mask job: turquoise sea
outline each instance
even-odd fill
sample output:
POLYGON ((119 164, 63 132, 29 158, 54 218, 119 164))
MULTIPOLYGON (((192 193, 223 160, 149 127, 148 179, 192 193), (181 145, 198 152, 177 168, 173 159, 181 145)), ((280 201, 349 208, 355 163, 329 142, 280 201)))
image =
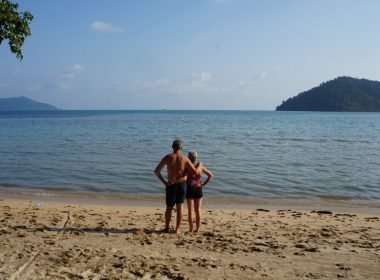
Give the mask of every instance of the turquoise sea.
POLYGON ((20 188, 32 191, 58 191, 142 195, 163 194, 163 187, 153 174, 154 167, 164 155, 171 152, 171 142, 178 137, 185 142, 184 152, 197 149, 201 161, 214 173, 215 178, 204 190, 206 196, 218 198, 312 198, 325 197, 380 202, 380 113, 283 112, 262 111, 63 111, 31 112, 0 112, 0 185, 3 190, 20 188))

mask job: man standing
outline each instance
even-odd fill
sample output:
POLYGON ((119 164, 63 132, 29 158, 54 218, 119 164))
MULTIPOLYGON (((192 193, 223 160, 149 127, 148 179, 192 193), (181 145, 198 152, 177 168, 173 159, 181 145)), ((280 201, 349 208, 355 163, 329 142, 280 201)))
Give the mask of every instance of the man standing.
POLYGON ((180 226, 182 219, 182 214, 184 199, 185 201, 186 183, 187 175, 189 170, 197 174, 197 170, 188 158, 182 154, 183 144, 181 140, 177 139, 173 141, 172 148, 173 152, 165 156, 156 167, 154 172, 160 181, 165 185, 166 191, 166 200, 165 223, 165 232, 169 232, 169 227, 173 208, 176 204, 177 215, 176 226, 176 233, 180 234, 180 226), (167 182, 161 174, 162 169, 167 165, 167 182))

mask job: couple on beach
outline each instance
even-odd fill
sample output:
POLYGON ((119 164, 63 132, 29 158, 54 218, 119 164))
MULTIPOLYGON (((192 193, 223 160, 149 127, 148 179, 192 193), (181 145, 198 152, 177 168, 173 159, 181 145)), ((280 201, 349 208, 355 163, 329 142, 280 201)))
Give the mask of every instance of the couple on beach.
POLYGON ((183 144, 181 140, 177 139, 173 141, 172 147, 173 152, 165 156, 159 163, 154 171, 159 180, 165 185, 166 191, 165 232, 169 232, 169 227, 174 206, 176 205, 177 214, 176 221, 176 233, 180 234, 180 225, 182 221, 183 207, 184 201, 186 197, 188 208, 188 213, 189 231, 193 233, 193 209, 195 210, 196 222, 196 227, 195 232, 200 231, 201 219, 201 207, 203 194, 201 188, 208 184, 213 176, 211 172, 200 162, 196 163, 197 155, 195 151, 189 152, 188 157, 184 156, 182 153, 183 144), (167 180, 165 180, 161 173, 162 169, 166 166, 167 168, 167 180), (207 179, 203 184, 201 181, 201 173, 207 174, 207 179))

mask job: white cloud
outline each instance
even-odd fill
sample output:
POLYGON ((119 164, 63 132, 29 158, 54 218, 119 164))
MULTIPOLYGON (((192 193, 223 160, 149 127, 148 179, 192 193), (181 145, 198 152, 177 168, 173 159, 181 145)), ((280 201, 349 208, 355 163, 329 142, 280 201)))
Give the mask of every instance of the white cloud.
POLYGON ((59 81, 59 87, 63 89, 68 89, 70 86, 73 80, 84 71, 85 71, 85 67, 79 64, 76 64, 72 66, 67 68, 60 76, 59 81))
POLYGON ((28 84, 30 85, 26 85, 25 90, 31 92, 37 92, 42 90, 42 86, 39 84, 28 84))
POLYGON ((207 73, 204 72, 200 73, 200 78, 202 82, 210 82, 212 77, 211 73, 207 73))
POLYGON ((81 66, 83 65, 76 64, 66 69, 62 75, 63 78, 70 78, 68 79, 74 78, 78 75, 85 70, 85 67, 81 66))
POLYGON ((264 80, 265 80, 267 76, 267 72, 265 71, 261 71, 263 72, 254 75, 253 78, 253 82, 255 83, 259 83, 264 80))
POLYGON ((213 90, 213 88, 211 85, 212 78, 212 74, 208 72, 201 72, 199 73, 192 73, 189 78, 184 81, 180 81, 173 83, 171 83, 171 87, 167 90, 171 92, 179 94, 198 93, 207 91, 209 92, 213 90))
POLYGON ((80 72, 86 69, 82 66, 78 64, 75 64, 75 65, 71 67, 71 70, 76 72, 80 72))
POLYGON ((200 73, 193 73, 192 76, 194 77, 192 81, 192 83, 197 84, 203 83, 207 83, 211 81, 212 77, 212 74, 208 72, 202 72, 200 73))
POLYGON ((110 83, 97 83, 93 85, 96 90, 100 90, 109 89, 115 90, 119 92, 135 92, 142 91, 155 93, 159 92, 163 92, 173 94, 191 94, 196 93, 213 92, 220 91, 220 89, 214 86, 212 82, 213 77, 210 72, 199 72, 190 74, 186 79, 182 80, 171 80, 167 78, 154 79, 150 80, 142 80, 126 81, 110 83))
MULTIPOLYGON (((210 83, 212 79, 212 74, 208 72, 202 72, 198 73, 194 73, 188 76, 187 79, 180 81, 174 81, 167 78, 163 78, 150 80, 144 80, 124 81, 120 83, 109 84, 107 87, 111 88, 118 91, 127 92, 145 91, 158 92, 162 92, 178 94, 186 94, 190 93, 203 92, 206 90, 211 90, 210 83)), ((97 84, 93 86, 98 89, 103 86, 97 84)))
POLYGON ((264 92, 266 88, 266 85, 265 80, 266 80, 268 76, 268 72, 267 71, 263 71, 253 75, 249 78, 246 80, 238 80, 233 88, 231 88, 231 92, 233 92, 242 96, 257 96, 264 92))
POLYGON ((123 29, 114 26, 110 23, 108 23, 100 21, 96 21, 91 24, 91 29, 92 31, 101 32, 121 32, 122 30, 123 29))
POLYGON ((158 86, 165 86, 169 85, 169 80, 167 79, 159 79, 161 80, 157 80, 156 83, 158 86))
POLYGON ((169 90, 172 85, 171 81, 170 80, 166 78, 161 78, 163 79, 153 80, 136 80, 132 81, 113 84, 111 87, 118 90, 119 91, 136 91, 140 90, 147 91, 153 91, 160 90, 164 89, 164 88, 169 90))
POLYGON ((255 87, 259 86, 267 77, 268 73, 269 72, 264 71, 255 74, 246 80, 238 80, 237 82, 237 86, 240 87, 255 87))

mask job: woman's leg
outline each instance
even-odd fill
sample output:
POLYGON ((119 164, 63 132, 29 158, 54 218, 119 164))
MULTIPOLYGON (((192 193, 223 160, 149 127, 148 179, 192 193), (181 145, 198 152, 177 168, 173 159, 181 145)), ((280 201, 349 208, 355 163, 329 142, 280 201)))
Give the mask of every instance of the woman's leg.
POLYGON ((196 228, 195 232, 199 232, 201 224, 201 212, 202 198, 198 198, 200 199, 194 199, 194 204, 196 219, 196 228))
POLYGON ((188 198, 187 198, 188 214, 189 230, 189 232, 192 232, 193 230, 193 205, 194 199, 188 198))

